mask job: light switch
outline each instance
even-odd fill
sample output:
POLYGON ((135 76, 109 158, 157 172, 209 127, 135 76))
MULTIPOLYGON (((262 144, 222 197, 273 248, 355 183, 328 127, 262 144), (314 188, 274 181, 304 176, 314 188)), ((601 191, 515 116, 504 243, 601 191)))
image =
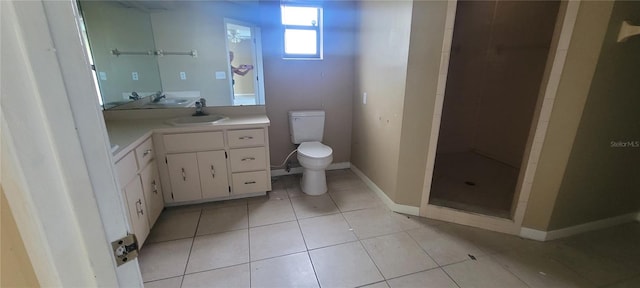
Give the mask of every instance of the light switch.
POLYGON ((179 75, 180 75, 180 79, 182 80, 186 80, 186 72, 180 72, 179 75))
POLYGON ((99 79, 103 81, 106 81, 107 80, 107 76, 106 72, 101 72, 97 73, 99 74, 99 79))
POLYGON ((216 71, 215 74, 215 79, 221 80, 222 79, 226 79, 226 73, 223 71, 216 71))
POLYGON ((138 73, 139 72, 132 72, 132 80, 136 80, 135 81, 139 80, 138 73))

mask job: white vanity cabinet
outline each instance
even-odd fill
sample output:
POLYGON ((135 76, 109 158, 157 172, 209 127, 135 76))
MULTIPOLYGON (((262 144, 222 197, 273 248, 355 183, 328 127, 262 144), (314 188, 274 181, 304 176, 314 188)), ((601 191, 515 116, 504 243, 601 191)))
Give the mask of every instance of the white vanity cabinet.
POLYGON ((115 165, 116 169, 116 173, 125 199, 131 227, 138 240, 139 245, 142 246, 148 235, 151 228, 158 218, 164 207, 163 195, 154 154, 152 138, 148 137, 118 160, 115 165))
POLYGON ((263 126, 253 127, 245 125, 244 129, 232 129, 228 127, 222 127, 212 131, 204 131, 180 133, 165 133, 154 136, 163 145, 161 153, 165 156, 164 163, 159 163, 161 176, 165 189, 165 203, 192 203, 252 196, 263 194, 271 190, 267 127, 263 126))
POLYGON ((244 129, 240 130, 232 130, 228 131, 228 143, 230 150, 230 163, 232 174, 233 191, 237 194, 254 193, 256 192, 270 190, 270 171, 268 155, 268 151, 265 145, 268 141, 265 129, 244 129))

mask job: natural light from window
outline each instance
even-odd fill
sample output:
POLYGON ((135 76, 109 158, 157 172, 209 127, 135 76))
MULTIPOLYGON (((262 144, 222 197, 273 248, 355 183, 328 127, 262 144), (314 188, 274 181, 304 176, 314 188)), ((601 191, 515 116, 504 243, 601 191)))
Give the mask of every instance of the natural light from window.
POLYGON ((282 18, 281 21, 283 28, 284 52, 282 57, 292 59, 321 59, 322 15, 322 8, 314 6, 281 5, 282 18))

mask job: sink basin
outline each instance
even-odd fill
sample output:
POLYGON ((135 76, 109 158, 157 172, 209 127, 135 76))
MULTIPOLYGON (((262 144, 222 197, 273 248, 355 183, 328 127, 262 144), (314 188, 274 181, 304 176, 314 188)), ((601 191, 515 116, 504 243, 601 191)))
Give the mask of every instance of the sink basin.
POLYGON ((155 104, 160 105, 177 104, 179 105, 188 103, 190 101, 186 99, 173 98, 169 98, 167 99, 161 99, 161 100, 157 102, 154 102, 148 103, 152 105, 155 104))
POLYGON ((228 119, 228 117, 220 115, 207 115, 205 116, 193 116, 181 117, 168 120, 167 123, 174 126, 186 126, 207 125, 212 125, 222 121, 228 119))
POLYGON ((146 103, 143 107, 186 107, 192 104, 192 103, 196 101, 196 99, 190 98, 164 98, 157 102, 150 102, 146 103))

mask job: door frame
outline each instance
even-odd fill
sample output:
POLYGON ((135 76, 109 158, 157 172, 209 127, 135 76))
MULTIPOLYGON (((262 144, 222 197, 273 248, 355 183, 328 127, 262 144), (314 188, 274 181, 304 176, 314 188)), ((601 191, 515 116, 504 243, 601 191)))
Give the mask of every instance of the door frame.
POLYGON ((550 50, 543 78, 541 84, 536 108, 524 154, 512 207, 512 219, 508 219, 464 211, 446 207, 429 204, 431 186, 433 177, 437 144, 441 121, 448 67, 442 67, 444 64, 448 66, 456 16, 457 1, 448 1, 445 25, 442 54, 440 63, 442 72, 439 76, 429 144, 420 210, 420 216, 511 234, 519 234, 529 198, 538 161, 546 133, 547 128, 570 41, 572 35, 581 1, 562 1, 550 50))
POLYGON ((4 177, 2 184, 38 279, 41 286, 83 287, 108 286, 144 287, 137 259, 117 268, 110 243, 126 235, 130 229, 123 199, 115 176, 109 140, 86 54, 80 35, 77 4, 74 0, 56 1, 35 1, 2 1, 2 21, 3 37, 14 37, 9 41, 3 41, 3 53, 7 47, 13 51, 11 57, 3 57, 2 118, 2 164, 4 177))
MULTIPOLYGON (((249 27, 251 30, 252 38, 253 62, 255 63, 254 72, 255 79, 254 80, 254 92, 256 99, 256 105, 265 105, 264 83, 263 68, 263 62, 261 40, 261 30, 257 25, 247 22, 237 20, 230 18, 223 18, 224 24, 225 45, 227 61, 230 64, 229 53, 229 41, 227 36, 227 24, 234 24, 249 27)), ((229 84, 231 88, 231 94, 230 96, 233 104, 234 92, 232 80, 233 80, 233 73, 229 66, 229 84)))

